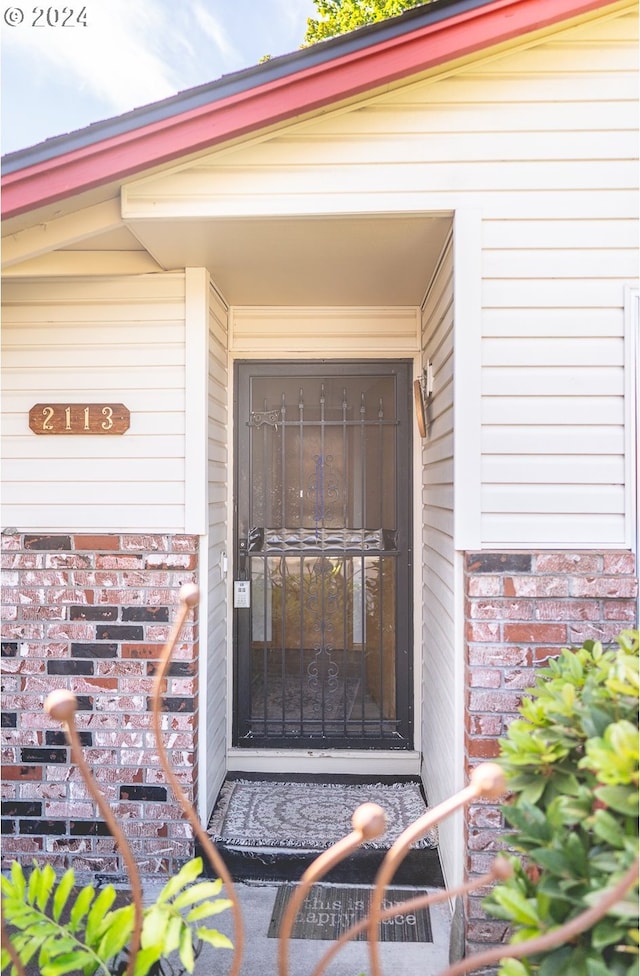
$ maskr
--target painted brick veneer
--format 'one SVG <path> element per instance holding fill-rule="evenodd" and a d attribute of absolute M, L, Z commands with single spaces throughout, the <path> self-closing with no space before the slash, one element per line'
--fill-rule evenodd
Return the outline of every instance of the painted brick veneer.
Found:
<path fill-rule="evenodd" d="M 69 688 L 79 699 L 77 722 L 88 763 L 126 833 L 144 874 L 173 869 L 193 853 L 192 832 L 167 784 L 157 756 L 149 707 L 154 675 L 177 605 L 180 586 L 198 579 L 198 538 L 184 535 L 63 535 L 7 534 L 2 536 L 3 581 L 2 822 L 4 862 L 17 858 L 27 863 L 41 855 L 61 870 L 72 864 L 78 876 L 100 873 L 123 875 L 122 862 L 75 767 L 69 767 L 69 750 L 59 725 L 50 721 L 42 708 L 47 694 L 55 688 Z M 163 725 L 164 743 L 178 779 L 193 802 L 197 794 L 198 614 L 184 627 L 165 686 Z"/>
<path fill-rule="evenodd" d="M 579 646 L 589 638 L 612 644 L 620 631 L 637 626 L 637 584 L 634 555 L 626 552 L 577 552 L 467 553 L 465 557 L 466 719 L 465 735 L 467 776 L 474 765 L 498 755 L 497 739 L 504 734 L 511 720 L 516 717 L 523 690 L 532 685 L 536 669 L 566 646 Z M 466 823 L 467 871 L 470 878 L 486 871 L 500 845 L 504 824 L 499 807 L 490 803 L 478 803 L 469 808 Z M 503 940 L 506 924 L 485 915 L 480 904 L 486 891 L 468 899 L 466 906 L 467 951 L 471 952 Z"/>

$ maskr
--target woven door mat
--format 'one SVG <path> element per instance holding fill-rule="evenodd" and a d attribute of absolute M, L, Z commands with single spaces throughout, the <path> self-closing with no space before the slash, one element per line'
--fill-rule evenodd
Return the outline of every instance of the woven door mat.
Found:
<path fill-rule="evenodd" d="M 306 898 L 294 921 L 290 938 L 300 940 L 321 940 L 332 941 L 338 938 L 354 924 L 364 918 L 368 913 L 373 887 L 327 885 L 314 887 Z M 419 910 L 401 914 L 380 923 L 379 942 L 401 942 L 408 943 L 433 942 L 431 922 L 428 907 Z M 278 889 L 268 931 L 268 938 L 278 938 L 281 924 L 288 903 L 296 886 L 287 883 Z M 428 893 L 427 889 L 390 887 L 386 890 L 383 908 Z M 368 931 L 364 930 L 355 937 L 353 941 L 366 941 Z"/>
<path fill-rule="evenodd" d="M 383 837 L 365 842 L 362 849 L 388 849 L 406 827 L 428 812 L 419 785 L 415 782 L 385 784 L 381 783 L 353 784 L 237 779 L 225 781 L 208 827 L 208 832 L 214 843 L 237 847 L 323 850 L 352 832 L 352 814 L 358 806 L 366 802 L 378 803 L 386 813 L 388 828 Z M 437 847 L 437 829 L 433 828 L 411 846 L 419 849 Z"/>

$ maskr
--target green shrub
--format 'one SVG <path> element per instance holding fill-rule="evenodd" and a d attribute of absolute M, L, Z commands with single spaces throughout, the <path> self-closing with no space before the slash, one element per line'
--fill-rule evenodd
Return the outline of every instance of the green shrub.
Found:
<path fill-rule="evenodd" d="M 504 808 L 505 819 L 512 830 L 504 840 L 520 855 L 514 858 L 515 874 L 510 881 L 497 885 L 483 903 L 487 912 L 512 924 L 512 942 L 527 940 L 551 931 L 597 903 L 633 863 L 638 847 L 638 631 L 626 631 L 617 638 L 618 647 L 605 650 L 599 642 L 587 641 L 580 649 L 565 649 L 541 671 L 520 708 L 521 718 L 513 722 L 501 743 L 500 762 L 506 775 L 510 801 Z M 508 960 L 501 965 L 500 976 L 632 976 L 638 973 L 638 894 L 630 891 L 627 899 L 576 940 L 524 961 Z"/>
<path fill-rule="evenodd" d="M 85 976 L 119 974 L 126 972 L 128 957 L 127 947 L 134 927 L 134 906 L 130 903 L 111 911 L 117 893 L 110 884 L 97 893 L 92 885 L 76 890 L 73 870 L 68 870 L 57 884 L 54 870 L 49 864 L 42 868 L 35 866 L 27 880 L 20 864 L 14 861 L 10 877 L 1 877 L 4 922 L 11 927 L 11 942 L 23 965 L 36 961 L 41 976 L 63 976 L 70 973 L 81 973 Z M 222 884 L 220 880 L 195 882 L 202 872 L 202 858 L 195 858 L 184 865 L 180 872 L 168 881 L 153 904 L 144 910 L 141 945 L 136 961 L 135 976 L 163 973 L 163 961 L 176 952 L 184 970 L 191 974 L 202 941 L 218 947 L 233 948 L 228 938 L 215 930 L 198 924 L 230 906 L 231 902 L 218 897 Z M 1 969 L 14 971 L 8 951 L 2 948 Z"/>

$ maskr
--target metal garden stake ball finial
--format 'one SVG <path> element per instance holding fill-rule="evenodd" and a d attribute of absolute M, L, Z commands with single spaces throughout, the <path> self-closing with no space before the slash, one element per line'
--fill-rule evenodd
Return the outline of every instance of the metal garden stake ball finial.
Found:
<path fill-rule="evenodd" d="M 56 689 L 48 695 L 45 701 L 45 710 L 49 717 L 56 721 L 67 724 L 72 721 L 78 706 L 77 698 L 71 691 L 64 689 Z"/>
<path fill-rule="evenodd" d="M 199 588 L 197 584 L 192 583 L 190 584 L 184 584 L 179 591 L 179 596 L 180 602 L 184 603 L 187 607 L 192 608 L 197 605 L 199 598 Z"/>
<path fill-rule="evenodd" d="M 497 799 L 506 792 L 506 782 L 504 773 L 501 767 L 496 763 L 487 762 L 479 765 L 473 770 L 470 779 L 471 786 L 476 789 L 479 795 L 488 799 Z"/>
<path fill-rule="evenodd" d="M 495 859 L 492 866 L 492 871 L 493 879 L 497 881 L 505 881 L 513 877 L 514 872 L 514 868 L 511 862 L 504 856 L 498 855 Z"/>
<path fill-rule="evenodd" d="M 359 805 L 354 812 L 352 818 L 352 826 L 354 831 L 362 835 L 363 841 L 369 841 L 381 836 L 387 830 L 386 816 L 384 810 L 377 804 L 370 802 Z"/>

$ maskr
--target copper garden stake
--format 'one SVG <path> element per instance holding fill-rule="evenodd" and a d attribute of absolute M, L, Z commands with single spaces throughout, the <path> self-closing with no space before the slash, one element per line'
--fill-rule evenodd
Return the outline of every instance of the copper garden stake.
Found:
<path fill-rule="evenodd" d="M 244 932 L 240 904 L 229 872 L 217 849 L 202 826 L 171 768 L 163 743 L 161 725 L 161 695 L 163 685 L 173 651 L 181 630 L 191 609 L 197 605 L 199 598 L 199 590 L 195 584 L 187 584 L 181 588 L 179 596 L 181 605 L 175 620 L 168 640 L 163 650 L 159 668 L 154 680 L 152 695 L 153 727 L 161 763 L 168 780 L 208 859 L 217 875 L 222 879 L 232 904 L 235 936 L 234 953 L 230 976 L 235 976 L 239 973 L 242 960 L 244 944 Z"/>
<path fill-rule="evenodd" d="M 392 845 L 385 857 L 375 879 L 375 886 L 371 901 L 369 919 L 369 935 L 368 939 L 371 976 L 381 976 L 378 940 L 378 931 L 382 914 L 381 907 L 385 890 L 412 844 L 424 836 L 433 826 L 459 808 L 481 796 L 496 799 L 505 792 L 505 781 L 502 769 L 496 763 L 485 763 L 480 765 L 473 771 L 470 784 L 464 789 L 427 812 L 407 828 Z"/>
<path fill-rule="evenodd" d="M 17 953 L 12 944 L 4 925 L 4 919 L 3 916 L 0 920 L 1 942 L 2 948 L 7 951 L 15 968 L 17 976 L 25 976 L 25 971 Z"/>
<path fill-rule="evenodd" d="M 302 876 L 290 899 L 280 927 L 278 953 L 278 968 L 279 976 L 288 976 L 288 949 L 292 927 L 296 916 L 311 886 L 322 878 L 333 867 L 354 851 L 364 842 L 380 836 L 386 831 L 386 820 L 384 812 L 381 807 L 373 803 L 364 803 L 357 808 L 352 817 L 352 832 L 325 851 L 312 863 Z"/>
<path fill-rule="evenodd" d="M 45 709 L 51 718 L 62 723 L 71 749 L 71 758 L 78 767 L 83 779 L 122 855 L 131 885 L 134 910 L 134 925 L 129 948 L 129 958 L 126 972 L 128 976 L 133 974 L 140 945 L 143 912 L 142 889 L 136 863 L 125 836 L 118 824 L 112 810 L 97 785 L 85 760 L 75 722 L 75 713 L 77 709 L 77 699 L 73 693 L 64 689 L 58 689 L 49 694 L 45 702 Z"/>
<path fill-rule="evenodd" d="M 381 913 L 380 917 L 381 921 L 392 918 L 400 914 L 419 911 L 444 901 L 468 894 L 480 888 L 493 883 L 497 880 L 505 880 L 512 875 L 513 871 L 511 864 L 504 857 L 497 857 L 489 872 L 453 889 L 442 888 L 426 894 L 420 895 L 390 906 Z M 312 976 L 322 976 L 329 964 L 341 948 L 369 926 L 369 917 L 366 917 L 345 931 L 323 956 L 313 971 Z"/>

